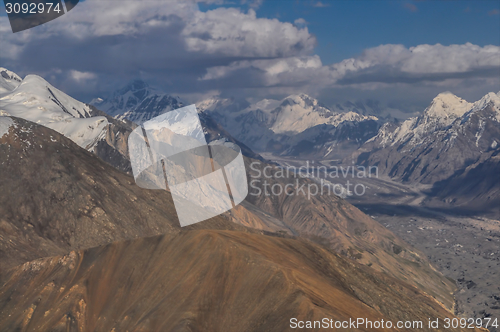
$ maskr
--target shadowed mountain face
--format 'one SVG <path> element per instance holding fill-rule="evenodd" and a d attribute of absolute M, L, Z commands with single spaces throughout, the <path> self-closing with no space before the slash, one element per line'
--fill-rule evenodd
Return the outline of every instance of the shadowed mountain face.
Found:
<path fill-rule="evenodd" d="M 474 163 L 457 171 L 454 175 L 447 179 L 442 181 L 436 182 L 433 186 L 430 197 L 426 198 L 425 205 L 440 207 L 444 205 L 448 205 L 460 207 L 466 207 L 479 212 L 489 211 L 497 215 L 500 214 L 500 149 L 485 153 Z"/>
<path fill-rule="evenodd" d="M 65 256 L 46 258 L 27 263 L 9 272 L 0 282 L 0 328 L 6 331 L 290 331 L 290 319 L 307 320 L 320 320 L 324 318 L 338 320 L 361 317 L 374 321 L 421 320 L 425 331 L 428 318 L 453 317 L 435 302 L 412 287 L 343 258 L 317 245 L 297 240 L 231 231 L 203 230 L 187 230 L 176 234 L 117 243 L 89 250 L 72 252 Z"/>
<path fill-rule="evenodd" d="M 2 190 L 0 194 L 0 271 L 36 258 L 66 253 L 71 250 L 92 247 L 120 240 L 175 232 L 180 229 L 170 194 L 165 191 L 145 190 L 138 187 L 132 178 L 103 162 L 65 137 L 48 128 L 18 118 L 0 117 L 0 158 L 0 186 Z M 225 228 L 238 227 L 235 223 L 225 222 Z"/>
<path fill-rule="evenodd" d="M 89 106 L 91 116 L 105 116 L 109 124 L 105 135 L 102 140 L 98 142 L 91 152 L 95 154 L 104 161 L 118 169 L 132 175 L 132 171 L 128 149 L 128 139 L 132 130 L 136 128 L 136 124 L 125 119 L 118 120 L 90 105 Z"/>

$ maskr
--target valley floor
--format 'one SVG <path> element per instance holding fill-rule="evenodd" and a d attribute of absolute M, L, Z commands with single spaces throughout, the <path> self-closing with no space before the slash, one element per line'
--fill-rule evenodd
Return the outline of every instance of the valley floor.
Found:
<path fill-rule="evenodd" d="M 459 289 L 455 295 L 456 303 L 455 314 L 467 318 L 476 318 L 485 317 L 500 318 L 500 223 L 499 218 L 488 218 L 473 212 L 465 214 L 465 211 L 426 208 L 419 205 L 425 196 L 420 190 L 389 181 L 378 179 L 370 179 L 365 181 L 367 188 L 366 194 L 362 196 L 349 196 L 348 200 L 401 238 L 427 255 L 432 264 L 446 276 L 456 281 Z"/>
<path fill-rule="evenodd" d="M 410 187 L 386 178 L 344 178 L 334 179 L 326 177 L 330 182 L 345 185 L 347 180 L 354 184 L 363 184 L 366 190 L 364 195 L 354 195 L 346 197 L 348 201 L 389 229 L 401 238 L 427 255 L 432 264 L 447 277 L 456 281 L 458 290 L 455 296 L 456 301 L 455 312 L 459 317 L 470 318 L 490 317 L 500 319 L 500 216 L 487 215 L 479 211 L 467 211 L 456 209 L 433 209 L 420 206 L 425 197 L 426 186 Z M 265 156 L 284 166 L 305 166 L 303 161 Z"/>

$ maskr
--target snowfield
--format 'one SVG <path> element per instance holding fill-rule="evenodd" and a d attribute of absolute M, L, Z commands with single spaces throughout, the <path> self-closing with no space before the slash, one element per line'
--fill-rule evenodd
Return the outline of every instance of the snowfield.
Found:
<path fill-rule="evenodd" d="M 105 137 L 108 125 L 107 119 L 101 116 L 91 117 L 90 108 L 86 105 L 72 98 L 54 87 L 42 78 L 35 75 L 28 75 L 22 80 L 15 74 L 0 67 L 0 116 L 12 116 L 22 118 L 50 128 L 71 139 L 81 147 L 90 150 L 101 140 Z"/>

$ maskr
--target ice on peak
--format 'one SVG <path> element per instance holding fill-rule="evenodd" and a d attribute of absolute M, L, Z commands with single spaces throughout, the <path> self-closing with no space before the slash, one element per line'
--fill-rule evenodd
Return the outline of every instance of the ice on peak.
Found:
<path fill-rule="evenodd" d="M 264 99 L 254 104 L 249 107 L 249 110 L 254 110 L 259 109 L 263 111 L 271 111 L 278 107 L 280 103 L 280 101 L 271 99 Z"/>
<path fill-rule="evenodd" d="M 14 80 L 19 82 L 22 81 L 22 78 L 15 73 L 3 67 L 0 67 L 0 76 L 4 78 L 5 79 Z"/>
<path fill-rule="evenodd" d="M 495 94 L 494 92 L 490 92 L 484 96 L 479 100 L 473 104 L 473 112 L 482 110 L 483 109 L 489 104 L 491 103 L 495 112 L 496 112 L 496 120 L 500 122 L 500 92 Z"/>
<path fill-rule="evenodd" d="M 309 95 L 302 93 L 300 94 L 294 94 L 287 97 L 283 99 L 283 103 L 289 102 L 291 101 L 302 106 L 316 106 L 318 105 L 318 101 L 314 98 L 309 96 Z"/>
<path fill-rule="evenodd" d="M 88 106 L 74 99 L 63 92 L 55 88 L 44 79 L 36 75 L 27 75 L 20 85 L 0 98 L 0 109 L 3 114 L 19 117 L 48 127 L 55 130 L 69 138 L 82 147 L 88 149 L 92 148 L 105 133 L 108 123 L 105 117 L 90 117 L 90 110 Z"/>
<path fill-rule="evenodd" d="M 461 116 L 471 109 L 471 107 L 474 105 L 457 96 L 450 92 L 444 92 L 437 95 L 433 100 L 428 108 L 424 112 L 424 117 L 428 118 L 449 119 L 447 118 L 454 119 Z"/>
<path fill-rule="evenodd" d="M 2 67 L 0 67 L 0 95 L 3 94 L 8 93 L 18 87 L 20 83 L 22 80 L 17 74 Z"/>

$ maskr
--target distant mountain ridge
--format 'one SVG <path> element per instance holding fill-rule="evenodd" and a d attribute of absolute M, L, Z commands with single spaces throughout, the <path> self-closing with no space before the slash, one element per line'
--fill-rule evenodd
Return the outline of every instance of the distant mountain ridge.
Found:
<path fill-rule="evenodd" d="M 419 117 L 411 118 L 399 124 L 387 123 L 381 127 L 377 135 L 368 141 L 343 162 L 348 163 L 352 161 L 364 166 L 377 166 L 380 173 L 388 176 L 393 179 L 411 184 L 424 184 L 433 186 L 432 193 L 437 198 L 428 198 L 436 206 L 438 197 L 444 203 L 455 205 L 467 204 L 479 207 L 500 205 L 500 170 L 497 156 L 500 150 L 500 93 L 490 92 L 474 103 L 470 103 L 450 93 L 439 94 Z"/>
<path fill-rule="evenodd" d="M 118 119 L 126 119 L 135 123 L 140 124 L 157 116 L 165 112 L 185 106 L 179 97 L 174 97 L 151 88 L 146 82 L 136 79 L 131 82 L 124 87 L 112 93 L 110 97 L 93 99 L 90 103 L 99 109 Z"/>
<path fill-rule="evenodd" d="M 289 156 L 305 155 L 316 158 L 323 158 L 329 155 L 343 155 L 356 149 L 369 138 L 376 134 L 378 127 L 378 118 L 370 115 L 363 115 L 352 111 L 342 112 L 334 111 L 322 104 L 317 100 L 305 94 L 298 94 L 289 96 L 281 100 L 264 99 L 254 104 L 228 99 L 211 98 L 196 104 L 200 110 L 208 113 L 232 135 L 258 152 L 270 152 L 274 154 Z"/>
<path fill-rule="evenodd" d="M 198 111 L 211 117 L 225 129 L 229 134 L 255 151 L 260 152 L 269 152 L 286 156 L 307 156 L 313 158 L 334 158 L 341 159 L 356 149 L 368 139 L 376 135 L 380 120 L 373 113 L 383 114 L 383 111 L 377 103 L 371 102 L 367 104 L 349 102 L 336 105 L 334 111 L 313 98 L 305 94 L 289 95 L 281 100 L 265 99 L 253 104 L 245 100 L 214 97 L 203 100 L 196 104 Z M 91 101 L 92 105 L 117 119 L 125 119 L 140 124 L 163 113 L 187 105 L 179 97 L 175 97 L 150 87 L 147 83 L 141 80 L 135 80 L 112 93 L 106 98 L 96 98 Z"/>
<path fill-rule="evenodd" d="M 482 153 L 492 149 L 496 149 L 500 140 L 500 95 L 493 93 L 486 94 L 481 100 L 474 103 L 470 103 L 449 93 L 437 95 L 421 116 L 408 119 L 400 124 L 388 123 L 381 127 L 377 135 L 365 143 L 354 155 L 359 163 L 378 166 L 380 172 L 397 179 L 408 182 L 418 182 L 430 184 L 448 177 L 452 175 L 454 171 L 478 158 Z"/>

